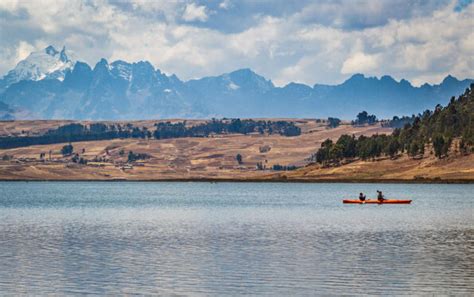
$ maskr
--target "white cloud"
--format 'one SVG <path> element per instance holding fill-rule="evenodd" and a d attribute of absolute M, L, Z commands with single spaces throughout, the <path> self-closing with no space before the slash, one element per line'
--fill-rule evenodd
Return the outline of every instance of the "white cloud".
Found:
<path fill-rule="evenodd" d="M 226 10 L 232 7 L 232 4 L 230 0 L 224 0 L 220 3 L 219 4 L 219 8 Z"/>
<path fill-rule="evenodd" d="M 203 6 L 199 6 L 194 3 L 189 3 L 191 4 L 186 5 L 186 7 L 182 17 L 183 17 L 184 20 L 188 22 L 197 21 L 205 22 L 208 18 L 207 9 L 206 11 L 206 6 L 202 5 Z"/>
<path fill-rule="evenodd" d="M 0 40 L 0 73 L 4 74 L 10 69 L 30 50 L 43 48 L 50 44 L 60 47 L 64 44 L 92 66 L 102 57 L 112 60 L 121 59 L 129 61 L 148 60 L 166 73 L 176 73 L 181 79 L 186 79 L 219 74 L 241 68 L 249 67 L 280 85 L 295 81 L 309 84 L 320 83 L 339 83 L 355 72 L 363 72 L 368 75 L 391 75 L 398 79 L 405 78 L 418 84 L 424 82 L 437 83 L 448 73 L 460 78 L 474 77 L 474 37 L 473 33 L 474 3 L 456 13 L 453 4 L 438 7 L 423 14 L 400 12 L 390 19 L 359 28 L 360 22 L 356 22 L 357 18 L 386 13 L 387 8 L 376 4 L 365 3 L 367 14 L 360 10 L 350 15 L 350 4 L 338 16 L 340 24 L 322 18 L 313 22 L 309 21 L 309 6 L 293 14 L 278 16 L 246 12 L 248 18 L 253 18 L 252 26 L 239 32 L 226 33 L 210 27 L 203 27 L 222 11 L 227 18 L 229 12 L 240 9 L 225 10 L 221 7 L 214 12 L 205 6 L 183 1 L 156 1 L 134 0 L 126 6 L 101 0 L 86 2 L 78 0 L 45 2 L 0 0 Z M 196 21 L 200 21 L 199 27 L 190 24 Z M 328 3 L 324 11 L 332 11 Z M 244 2 L 231 3 L 236 7 Z M 358 24 L 348 29 L 349 24 Z"/>
<path fill-rule="evenodd" d="M 346 74 L 363 73 L 367 73 L 372 71 L 379 66 L 378 57 L 377 55 L 368 55 L 361 52 L 357 52 L 349 57 L 345 60 L 342 66 L 341 73 Z"/>
<path fill-rule="evenodd" d="M 3 10 L 11 12 L 16 10 L 17 8 L 18 10 L 19 1 L 17 0 L 3 0 L 5 1 L 0 1 L 0 9 Z"/>
<path fill-rule="evenodd" d="M 17 60 L 19 61 L 23 59 L 27 58 L 30 53 L 35 50 L 35 47 L 27 42 L 23 41 L 21 41 L 18 46 L 17 51 Z"/>
<path fill-rule="evenodd" d="M 175 20 L 181 17 L 182 9 L 184 6 L 183 0 L 162 1 L 140 0 L 130 0 L 133 9 L 140 13 L 150 16 L 162 16 L 166 21 L 171 22 L 175 22 Z"/>

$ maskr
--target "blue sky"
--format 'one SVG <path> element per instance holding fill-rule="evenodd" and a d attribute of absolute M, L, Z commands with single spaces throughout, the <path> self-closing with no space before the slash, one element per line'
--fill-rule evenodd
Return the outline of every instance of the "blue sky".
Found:
<path fill-rule="evenodd" d="M 418 85 L 424 82 L 437 83 L 449 73 L 461 78 L 474 77 L 474 6 L 471 0 L 446 0 L 418 1 L 396 0 L 373 1 L 354 0 L 350 1 L 230 0 L 202 1 L 198 0 L 156 1 L 141 0 L 125 1 L 92 0 L 88 1 L 24 1 L 2 0 L 0 4 L 0 74 L 4 74 L 31 51 L 41 49 L 50 44 L 60 47 L 64 45 L 80 59 L 93 65 L 102 57 L 112 60 L 119 59 L 130 61 L 148 60 L 165 73 L 174 73 L 183 79 L 214 75 L 248 67 L 281 85 L 294 81 L 312 85 L 316 83 L 337 84 L 356 72 L 377 76 L 388 74 L 398 79 L 405 78 Z"/>

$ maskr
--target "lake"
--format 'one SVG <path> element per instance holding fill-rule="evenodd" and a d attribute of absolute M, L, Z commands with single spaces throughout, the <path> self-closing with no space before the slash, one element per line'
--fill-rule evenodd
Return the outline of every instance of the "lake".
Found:
<path fill-rule="evenodd" d="M 260 295 L 369 294 L 474 294 L 474 185 L 252 183 L 146 182 L 0 182 L 0 293 L 4 295 L 33 294 L 130 294 L 227 295 L 254 294 Z M 387 198 L 413 199 L 412 205 L 342 205 L 342 198 L 356 198 L 361 191 L 373 198 L 377 189 L 383 190 Z"/>

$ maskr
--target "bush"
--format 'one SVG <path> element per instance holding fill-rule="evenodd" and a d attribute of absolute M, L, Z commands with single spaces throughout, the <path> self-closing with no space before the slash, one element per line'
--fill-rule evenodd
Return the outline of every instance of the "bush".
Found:
<path fill-rule="evenodd" d="M 3 155 L 2 158 L 3 161 L 8 161 L 13 159 L 13 156 L 7 155 Z"/>
<path fill-rule="evenodd" d="M 241 154 L 237 154 L 236 157 L 236 159 L 239 165 L 242 164 L 243 164 L 243 159 Z"/>
<path fill-rule="evenodd" d="M 129 151 L 128 158 L 128 162 L 133 162 L 138 160 L 142 160 L 149 159 L 151 156 L 147 154 L 143 153 L 133 153 L 133 151 Z"/>
<path fill-rule="evenodd" d="M 335 128 L 339 126 L 341 122 L 341 120 L 337 118 L 335 118 L 329 117 L 328 120 L 328 126 L 331 128 Z"/>
<path fill-rule="evenodd" d="M 276 164 L 272 166 L 272 170 L 279 171 L 290 171 L 298 169 L 298 167 L 294 165 L 290 165 L 286 166 L 278 164 Z"/>
<path fill-rule="evenodd" d="M 70 144 L 63 146 L 61 150 L 61 154 L 64 156 L 70 156 L 73 152 L 73 146 Z"/>
<path fill-rule="evenodd" d="M 358 125 L 368 124 L 371 125 L 375 124 L 377 121 L 377 119 L 375 115 L 367 115 L 369 114 L 365 111 L 361 111 L 357 116 L 357 118 L 354 122 L 353 120 L 353 124 Z"/>

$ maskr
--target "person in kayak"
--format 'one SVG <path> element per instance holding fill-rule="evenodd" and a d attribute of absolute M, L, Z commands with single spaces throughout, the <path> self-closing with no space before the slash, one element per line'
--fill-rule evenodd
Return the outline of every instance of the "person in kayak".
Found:
<path fill-rule="evenodd" d="M 383 202 L 384 198 L 384 196 L 382 192 L 382 191 L 377 190 L 377 199 L 379 202 Z"/>
<path fill-rule="evenodd" d="M 360 193 L 359 196 L 359 200 L 361 201 L 365 201 L 366 200 L 366 196 L 362 193 Z"/>

